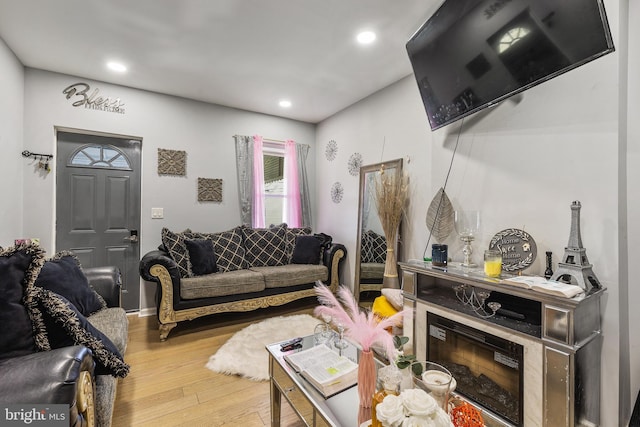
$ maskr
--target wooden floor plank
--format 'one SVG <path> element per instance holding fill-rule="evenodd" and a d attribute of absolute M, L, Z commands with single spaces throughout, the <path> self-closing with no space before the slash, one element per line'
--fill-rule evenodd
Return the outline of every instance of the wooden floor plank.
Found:
<path fill-rule="evenodd" d="M 171 333 L 166 342 L 160 342 L 156 317 L 129 316 L 129 339 L 125 359 L 131 366 L 130 374 L 126 378 L 119 380 L 113 418 L 113 427 L 146 426 L 253 426 L 262 427 L 270 425 L 269 382 L 253 382 L 244 378 L 214 373 L 205 367 L 208 360 L 234 333 L 253 323 L 273 316 L 311 313 L 316 304 L 312 300 L 306 302 L 245 313 L 211 316 L 180 324 Z M 283 398 L 282 413 L 282 427 L 300 427 L 304 425 Z"/>

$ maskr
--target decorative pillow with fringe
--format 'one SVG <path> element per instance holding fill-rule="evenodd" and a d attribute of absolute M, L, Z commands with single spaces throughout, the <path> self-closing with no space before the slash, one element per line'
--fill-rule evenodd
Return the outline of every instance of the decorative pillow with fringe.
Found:
<path fill-rule="evenodd" d="M 15 357 L 33 353 L 40 349 L 48 349 L 48 343 L 41 314 L 37 308 L 31 290 L 44 262 L 44 250 L 38 246 L 27 244 L 7 248 L 0 251 L 0 324 L 3 330 L 0 336 L 0 359 Z"/>
<path fill-rule="evenodd" d="M 92 350 L 96 365 L 95 371 L 97 375 L 109 374 L 115 377 L 126 377 L 129 371 L 129 366 L 125 363 L 121 354 L 111 340 L 96 328 L 66 298 L 46 289 L 37 289 L 37 298 L 43 313 L 43 317 L 46 327 L 49 341 L 52 348 L 59 348 L 74 345 L 83 345 Z"/>
<path fill-rule="evenodd" d="M 64 297 L 75 306 L 82 315 L 88 316 L 106 307 L 106 303 L 102 297 L 96 292 L 91 287 L 87 278 L 82 269 L 79 261 L 75 255 L 68 251 L 61 251 L 49 260 L 46 260 L 35 282 L 35 285 L 54 292 Z"/>

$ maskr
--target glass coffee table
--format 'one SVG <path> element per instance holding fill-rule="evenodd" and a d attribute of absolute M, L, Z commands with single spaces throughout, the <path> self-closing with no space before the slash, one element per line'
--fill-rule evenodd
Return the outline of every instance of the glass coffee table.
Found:
<path fill-rule="evenodd" d="M 302 420 L 309 426 L 331 426 L 336 427 L 351 426 L 359 426 L 362 422 L 371 418 L 371 409 L 360 409 L 357 387 L 356 385 L 330 397 L 326 398 L 289 365 L 284 359 L 285 355 L 312 347 L 315 343 L 312 335 L 303 338 L 301 348 L 287 352 L 280 351 L 280 343 L 271 344 L 266 347 L 269 353 L 271 419 L 271 427 L 280 427 L 282 396 L 287 400 L 298 416 Z M 344 350 L 337 349 L 331 344 L 332 348 L 357 363 L 359 351 L 357 347 L 350 343 Z"/>

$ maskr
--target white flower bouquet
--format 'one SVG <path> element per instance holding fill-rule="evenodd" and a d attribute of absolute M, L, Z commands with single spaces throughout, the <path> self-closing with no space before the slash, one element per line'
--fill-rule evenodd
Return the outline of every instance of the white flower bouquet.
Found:
<path fill-rule="evenodd" d="M 391 395 L 386 396 L 382 402 L 376 406 L 376 417 L 383 427 L 454 427 L 449 415 L 443 409 L 439 407 L 435 399 L 422 389 L 414 388 L 404 390 L 399 396 Z"/>

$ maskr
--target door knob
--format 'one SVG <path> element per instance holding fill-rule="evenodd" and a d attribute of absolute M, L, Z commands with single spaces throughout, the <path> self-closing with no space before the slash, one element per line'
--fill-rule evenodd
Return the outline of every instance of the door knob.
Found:
<path fill-rule="evenodd" d="M 137 243 L 139 240 L 138 235 L 138 231 L 136 230 L 130 230 L 130 236 L 124 238 L 124 241 L 127 241 L 131 243 Z"/>

